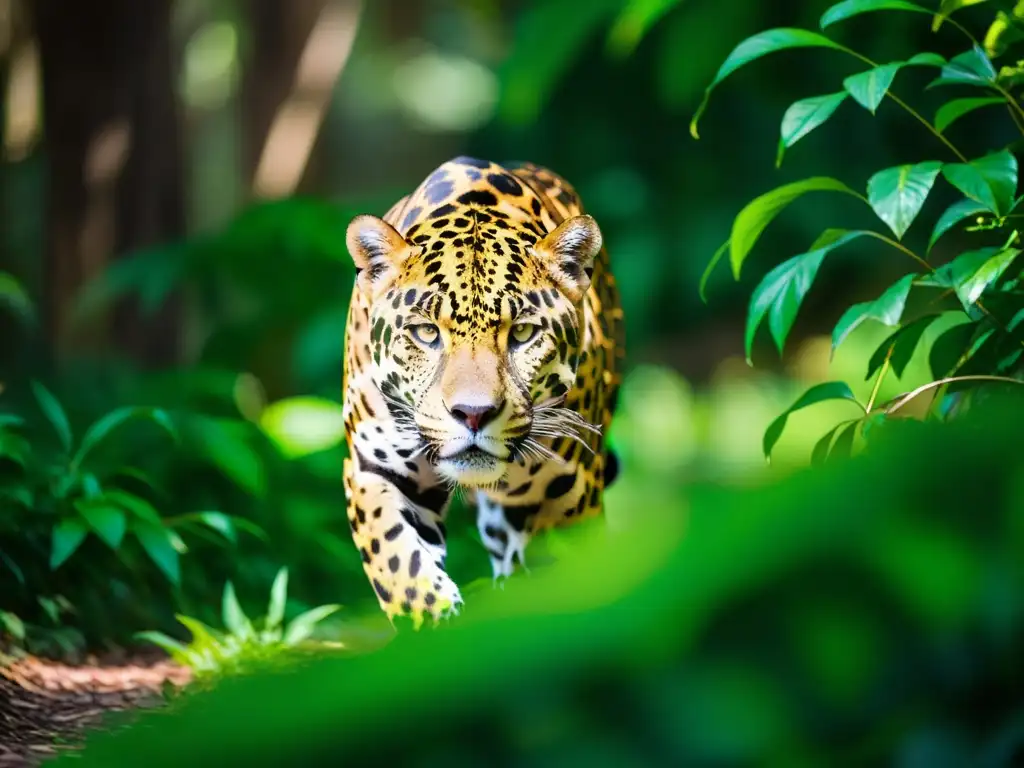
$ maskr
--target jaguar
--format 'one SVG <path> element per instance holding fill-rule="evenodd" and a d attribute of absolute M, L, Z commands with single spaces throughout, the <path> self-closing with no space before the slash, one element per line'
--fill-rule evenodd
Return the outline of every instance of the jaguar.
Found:
<path fill-rule="evenodd" d="M 459 588 L 446 571 L 447 513 L 455 492 L 476 503 L 476 524 L 497 582 L 524 566 L 526 545 L 540 531 L 600 515 L 604 490 L 617 474 L 618 462 L 606 441 L 620 383 L 624 351 L 623 309 L 599 225 L 583 208 L 575 189 L 555 172 L 530 163 L 502 164 L 460 156 L 443 164 L 381 217 L 362 213 L 348 223 L 345 244 L 356 269 L 344 341 L 343 403 L 347 453 L 343 466 L 348 522 L 370 584 L 387 618 L 410 617 L 417 625 L 457 614 L 464 605 Z"/>

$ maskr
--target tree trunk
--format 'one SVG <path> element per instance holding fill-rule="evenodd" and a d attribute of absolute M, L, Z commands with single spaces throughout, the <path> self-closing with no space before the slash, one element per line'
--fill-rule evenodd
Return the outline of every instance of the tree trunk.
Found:
<path fill-rule="evenodd" d="M 84 338 L 72 335 L 70 311 L 75 294 L 113 258 L 143 248 L 155 246 L 180 238 L 184 230 L 181 144 L 175 95 L 169 0 L 105 0 L 99 3 L 35 0 L 35 23 L 41 49 L 45 143 L 48 160 L 48 234 L 44 307 L 47 335 L 59 357 L 80 348 Z M 157 315 L 143 318 L 133 300 L 123 302 L 113 311 L 113 328 L 90 328 L 89 341 L 100 344 L 109 341 L 144 365 L 170 363 L 178 356 L 179 302 L 171 299 Z"/>

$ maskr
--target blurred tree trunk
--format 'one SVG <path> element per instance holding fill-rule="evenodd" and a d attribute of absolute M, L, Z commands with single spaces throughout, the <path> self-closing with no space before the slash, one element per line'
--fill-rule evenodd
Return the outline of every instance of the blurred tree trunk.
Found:
<path fill-rule="evenodd" d="M 247 183 L 250 190 L 273 120 L 292 90 L 300 58 L 317 20 L 326 4 L 325 0 L 250 0 L 249 7 L 250 43 L 250 55 L 244 66 L 242 83 L 243 135 L 243 160 Z"/>
<path fill-rule="evenodd" d="M 175 93 L 170 18 L 172 0 L 104 0 L 98 3 L 37 0 L 33 4 L 41 52 L 45 141 L 49 167 L 45 306 L 47 333 L 58 354 L 66 355 L 82 338 L 71 339 L 70 312 L 75 293 L 113 257 L 175 240 L 184 233 L 181 147 Z M 179 303 L 172 299 L 155 316 L 143 317 L 132 299 L 117 306 L 107 333 L 91 328 L 93 343 L 110 336 L 117 348 L 144 364 L 171 363 L 178 355 Z"/>

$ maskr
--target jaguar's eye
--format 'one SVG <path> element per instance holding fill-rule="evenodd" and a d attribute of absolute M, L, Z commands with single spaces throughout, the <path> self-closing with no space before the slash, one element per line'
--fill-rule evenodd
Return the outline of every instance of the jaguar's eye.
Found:
<path fill-rule="evenodd" d="M 411 327 L 410 331 L 414 339 L 419 343 L 427 347 L 432 347 L 436 345 L 440 338 L 439 330 L 436 325 L 428 324 L 419 324 Z"/>
<path fill-rule="evenodd" d="M 538 330 L 538 326 L 533 324 L 523 323 L 519 323 L 512 326 L 510 336 L 515 344 L 520 345 L 528 343 L 536 334 Z"/>

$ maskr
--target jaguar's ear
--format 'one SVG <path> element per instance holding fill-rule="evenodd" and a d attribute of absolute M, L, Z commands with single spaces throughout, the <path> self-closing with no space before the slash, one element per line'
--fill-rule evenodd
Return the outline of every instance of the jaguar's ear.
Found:
<path fill-rule="evenodd" d="M 594 259 L 602 248 L 602 235 L 596 221 L 588 215 L 579 215 L 566 220 L 544 238 L 534 247 L 534 251 L 544 260 L 560 287 L 569 299 L 575 303 L 580 301 L 590 285 Z"/>
<path fill-rule="evenodd" d="M 352 220 L 347 228 L 346 239 L 347 248 L 357 270 L 357 286 L 371 297 L 388 284 L 395 275 L 399 266 L 410 254 L 413 248 L 393 227 L 382 219 L 371 215 L 359 215 Z"/>

